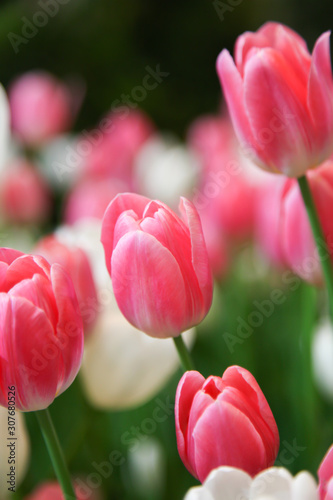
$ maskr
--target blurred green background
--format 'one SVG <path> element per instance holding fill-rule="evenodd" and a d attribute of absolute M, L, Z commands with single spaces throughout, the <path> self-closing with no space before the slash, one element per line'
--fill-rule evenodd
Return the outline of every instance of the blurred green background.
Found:
<path fill-rule="evenodd" d="M 171 74 L 155 89 L 150 91 L 140 105 L 151 117 L 160 129 L 169 130 L 183 137 L 192 120 L 204 113 L 215 113 L 221 104 L 221 91 L 215 71 L 215 61 L 218 54 L 225 46 L 231 51 L 236 37 L 245 30 L 255 30 L 267 20 L 281 21 L 298 31 L 307 41 L 311 50 L 316 37 L 332 27 L 333 5 L 332 1 L 290 0 L 252 0 L 216 2 L 209 0 L 130 1 L 94 0 L 70 0 L 59 7 L 59 12 L 26 43 L 20 44 L 16 54 L 8 36 L 10 32 L 22 36 L 22 26 L 42 8 L 37 0 L 2 1 L 0 11 L 0 80 L 6 88 L 11 80 L 19 74 L 32 69 L 44 69 L 63 79 L 75 79 L 85 84 L 86 95 L 75 126 L 76 130 L 92 127 L 110 107 L 112 102 L 142 83 L 148 65 Z M 282 450 L 295 442 L 306 450 L 299 452 L 287 466 L 293 473 L 305 467 L 315 473 L 320 460 L 333 440 L 333 408 L 316 394 L 314 412 L 305 405 L 314 403 L 303 394 L 305 376 L 300 339 L 303 313 L 316 315 L 315 297 L 303 284 L 295 291 L 285 290 L 287 299 L 245 342 L 236 345 L 233 353 L 228 350 L 223 333 L 237 331 L 239 315 L 244 319 L 253 309 L 253 300 L 263 301 L 274 287 L 284 290 L 280 277 L 271 283 L 265 281 L 243 282 L 235 269 L 220 289 L 215 312 L 200 329 L 200 336 L 194 350 L 194 357 L 199 370 L 206 376 L 213 374 L 220 375 L 229 364 L 239 364 L 251 370 L 265 393 L 279 426 Z M 80 384 L 77 380 L 70 389 L 54 403 L 51 410 L 72 471 L 85 477 L 93 471 L 91 461 L 101 462 L 112 450 L 119 449 L 127 458 L 128 448 L 121 443 L 121 435 L 151 415 L 156 405 L 155 399 L 141 408 L 126 412 L 104 413 L 91 409 L 81 394 Z M 178 456 L 174 431 L 174 421 L 172 415 L 152 433 L 165 450 L 166 467 L 165 490 L 150 500 L 182 499 L 188 487 L 196 483 L 183 466 Z M 27 421 L 33 441 L 31 464 L 27 477 L 14 498 L 22 498 L 41 480 L 54 477 L 34 415 L 28 414 Z M 143 499 L 129 479 L 126 459 L 124 466 L 115 468 L 114 473 L 101 484 L 106 499 Z M 158 396 L 163 400 L 168 396 L 173 399 L 181 370 Z M 223 13 L 223 3 L 232 7 Z"/>

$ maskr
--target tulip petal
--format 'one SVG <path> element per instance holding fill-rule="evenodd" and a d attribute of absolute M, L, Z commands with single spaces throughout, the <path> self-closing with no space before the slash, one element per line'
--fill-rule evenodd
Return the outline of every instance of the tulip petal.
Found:
<path fill-rule="evenodd" d="M 298 79 L 291 74 L 289 65 L 276 50 L 268 48 L 261 50 L 248 61 L 245 69 L 244 82 L 244 103 L 249 119 L 252 132 L 259 146 L 256 151 L 262 162 L 272 171 L 277 169 L 286 175 L 295 176 L 303 175 L 305 171 L 309 166 L 309 158 L 312 154 L 313 145 L 312 140 L 314 132 L 307 113 L 306 97 L 305 88 Z"/>
<path fill-rule="evenodd" d="M 293 480 L 292 487 L 292 500 L 312 500 L 317 498 L 317 485 L 315 480 L 311 474 L 305 471 L 301 471 L 303 472 L 298 473 Z"/>
<path fill-rule="evenodd" d="M 177 388 L 175 402 L 175 412 L 176 432 L 178 452 L 184 464 L 191 474 L 195 475 L 193 468 L 187 454 L 187 443 L 188 423 L 193 400 L 197 393 L 202 387 L 206 379 L 197 371 L 187 371 L 182 377 Z"/>
<path fill-rule="evenodd" d="M 257 498 L 261 496 L 264 498 L 283 498 L 290 500 L 294 500 L 291 494 L 293 478 L 289 471 L 281 467 L 273 467 L 266 470 L 256 476 L 252 482 L 250 487 L 249 498 Z"/>
<path fill-rule="evenodd" d="M 193 204 L 186 199 L 182 197 L 180 204 L 180 210 L 186 223 L 189 227 L 192 251 L 192 264 L 197 277 L 204 302 L 204 306 L 203 315 L 205 315 L 207 310 L 209 310 L 212 301 L 213 287 L 211 272 L 207 250 L 203 234 L 200 218 Z"/>
<path fill-rule="evenodd" d="M 319 155 L 317 159 L 317 164 L 324 160 L 331 152 L 333 148 L 333 142 L 331 139 L 333 132 L 333 84 L 329 41 L 330 33 L 326 31 L 317 41 L 313 51 L 311 67 L 309 78 L 308 93 L 308 105 L 310 113 L 314 123 L 314 127 L 318 138 L 318 146 Z"/>
<path fill-rule="evenodd" d="M 177 336 L 185 329 L 193 325 L 188 325 L 189 319 L 184 281 L 177 262 L 170 252 L 165 248 L 152 236 L 141 231 L 135 231 L 127 234 L 119 241 L 112 255 L 112 272 L 111 276 L 116 299 L 120 309 L 124 315 L 132 324 L 151 336 L 162 338 Z"/>
<path fill-rule="evenodd" d="M 327 452 L 322 461 L 319 467 L 318 472 L 319 484 L 319 488 L 320 500 L 324 500 L 327 487 L 327 483 L 329 482 L 333 475 L 333 444 Z"/>
<path fill-rule="evenodd" d="M 3 262 L 4 262 L 10 265 L 13 261 L 19 257 L 24 255 L 25 254 L 21 252 L 14 249 L 1 247 L 3 248 L 0 248 L 0 261 Z"/>
<path fill-rule="evenodd" d="M 54 263 L 51 267 L 51 281 L 58 310 L 58 321 L 56 333 L 54 336 L 54 345 L 58 346 L 59 353 L 57 357 L 58 359 L 58 382 L 57 395 L 61 394 L 71 385 L 79 370 L 83 354 L 83 323 L 73 284 L 69 276 L 62 266 Z"/>
<path fill-rule="evenodd" d="M 128 210 L 133 210 L 141 219 L 144 209 L 150 200 L 147 198 L 137 194 L 129 193 L 123 193 L 118 195 L 111 201 L 106 210 L 103 218 L 102 225 L 101 241 L 104 247 L 106 266 L 111 276 L 111 257 L 114 247 L 114 230 L 117 220 L 121 213 Z"/>
<path fill-rule="evenodd" d="M 254 151 L 257 151 L 257 146 L 244 106 L 244 97 L 243 82 L 240 74 L 234 63 L 233 59 L 228 51 L 224 49 L 219 56 L 216 63 L 218 76 L 219 76 L 226 100 L 228 105 L 228 109 L 231 117 L 236 134 L 242 146 L 253 148 Z"/>
<path fill-rule="evenodd" d="M 8 268 L 7 273 L 6 280 L 3 285 L 4 291 L 8 291 L 17 283 L 24 279 L 32 278 L 35 274 L 39 274 L 48 278 L 49 278 L 49 272 L 50 266 L 44 258 L 40 256 L 34 256 L 24 254 L 12 262 Z"/>
<path fill-rule="evenodd" d="M 239 499 L 246 500 L 251 483 L 251 476 L 244 471 L 233 467 L 223 466 L 212 471 L 207 478 L 204 484 L 204 488 L 212 494 L 214 499 L 218 500 L 223 492 L 223 500 L 232 500 Z"/>
<path fill-rule="evenodd" d="M 23 411 L 33 411 L 43 409 L 49 406 L 55 397 L 57 388 L 58 371 L 57 367 L 58 363 L 56 358 L 49 355 L 48 347 L 52 344 L 47 340 L 53 337 L 53 328 L 45 313 L 37 308 L 25 299 L 18 297 L 10 297 L 5 294 L 0 294 L 0 389 L 0 405 L 7 406 L 7 385 L 14 385 L 16 389 L 16 407 Z"/>
<path fill-rule="evenodd" d="M 260 436 L 250 420 L 236 408 L 228 403 L 217 400 L 207 408 L 197 423 L 193 432 L 193 437 L 195 444 L 194 454 L 191 459 L 195 466 L 198 479 L 203 482 L 211 470 L 222 465 L 226 465 L 236 467 L 244 470 L 251 475 L 254 475 L 267 466 L 266 455 L 266 451 Z"/>
<path fill-rule="evenodd" d="M 5 163 L 7 159 L 7 153 L 9 148 L 10 136 L 10 114 L 8 101 L 7 96 L 4 89 L 2 85 L 0 85 L 0 170 Z"/>
<path fill-rule="evenodd" d="M 253 375 L 247 370 L 238 366 L 232 366 L 227 368 L 223 375 L 222 380 L 226 386 L 233 387 L 241 392 L 246 399 L 247 405 L 251 405 L 255 412 L 259 413 L 263 421 L 264 425 L 269 429 L 269 431 L 273 436 L 273 441 L 276 447 L 274 461 L 278 452 L 279 444 L 279 435 L 277 426 L 274 417 L 266 399 L 261 389 Z M 272 440 L 268 440 L 270 443 Z"/>

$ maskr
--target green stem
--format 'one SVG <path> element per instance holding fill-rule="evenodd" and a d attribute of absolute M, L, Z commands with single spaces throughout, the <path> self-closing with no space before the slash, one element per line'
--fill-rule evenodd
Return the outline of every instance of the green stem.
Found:
<path fill-rule="evenodd" d="M 194 364 L 191 357 L 189 352 L 180 334 L 178 337 L 174 337 L 173 339 L 180 359 L 183 370 L 186 371 L 194 370 L 195 369 Z"/>
<path fill-rule="evenodd" d="M 321 225 L 317 213 L 314 202 L 306 176 L 304 175 L 298 179 L 299 186 L 307 212 L 312 230 L 318 252 L 318 254 L 321 264 L 324 278 L 328 293 L 330 314 L 332 322 L 333 324 L 333 276 L 330 255 Z"/>
<path fill-rule="evenodd" d="M 72 485 L 68 469 L 67 468 L 61 446 L 48 409 L 35 412 L 38 421 L 41 429 L 42 434 L 48 450 L 53 466 L 55 472 L 63 492 L 64 498 L 66 500 L 76 500 L 76 496 Z"/>
<path fill-rule="evenodd" d="M 317 436 L 316 435 L 317 424 L 316 419 L 316 394 L 313 380 L 312 365 L 312 338 L 314 326 L 316 319 L 316 289 L 304 283 L 301 290 L 302 294 L 301 301 L 302 301 L 301 328 L 299 341 L 300 355 L 300 372 L 297 377 L 300 382 L 300 406 L 303 410 L 303 421 L 300 423 L 303 428 L 303 434 L 302 439 L 307 445 L 307 451 L 308 459 L 314 456 Z M 310 467 L 308 462 L 305 467 Z"/>

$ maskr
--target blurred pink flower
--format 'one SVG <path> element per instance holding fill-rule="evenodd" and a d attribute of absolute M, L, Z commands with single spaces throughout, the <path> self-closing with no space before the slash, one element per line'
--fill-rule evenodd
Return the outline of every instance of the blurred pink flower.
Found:
<path fill-rule="evenodd" d="M 52 75 L 42 71 L 31 71 L 20 76 L 11 83 L 9 90 L 9 98 L 12 122 L 12 127 L 15 134 L 22 142 L 28 146 L 36 147 L 71 127 L 72 119 L 72 100 L 69 88 Z"/>
<path fill-rule="evenodd" d="M 16 159 L 6 166 L 6 170 L 2 173 L 0 191 L 0 204 L 3 218 L 8 222 L 21 223 L 39 223 L 45 221 L 50 213 L 51 205 L 51 195 L 50 190 L 46 183 L 34 166 L 24 159 Z"/>

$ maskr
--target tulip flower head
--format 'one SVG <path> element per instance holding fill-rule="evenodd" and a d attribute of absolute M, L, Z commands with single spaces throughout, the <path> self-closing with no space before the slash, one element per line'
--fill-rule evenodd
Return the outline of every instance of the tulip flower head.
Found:
<path fill-rule="evenodd" d="M 83 326 L 73 285 L 67 273 L 59 264 L 50 265 L 44 258 L 25 254 L 8 248 L 0 248 L 0 344 L 1 348 L 0 367 L 0 406 L 8 406 L 8 387 L 15 393 L 15 407 L 23 411 L 34 411 L 47 408 L 57 396 L 66 390 L 73 381 L 79 369 L 83 352 Z"/>
<path fill-rule="evenodd" d="M 130 323 L 151 336 L 162 338 L 175 337 L 182 332 L 199 323 L 206 315 L 212 302 L 212 278 L 207 251 L 198 214 L 193 204 L 182 197 L 180 204 L 181 219 L 164 204 L 136 194 L 126 193 L 116 196 L 109 205 L 103 218 L 101 239 L 105 253 L 106 265 L 111 277 L 114 292 L 119 308 Z"/>
<path fill-rule="evenodd" d="M 310 473 L 303 471 L 293 477 L 287 469 L 280 467 L 275 467 L 269 468 L 259 474 L 252 479 L 250 475 L 239 469 L 232 467 L 222 466 L 212 471 L 202 486 L 191 488 L 186 495 L 184 500 L 280 500 L 283 498 L 290 500 L 319 500 L 316 482 Z"/>
<path fill-rule="evenodd" d="M 317 41 L 311 55 L 308 50 L 305 41 L 295 32 L 282 24 L 270 22 L 263 25 L 256 33 L 246 32 L 237 39 L 235 50 L 235 63 L 227 50 L 223 50 L 217 59 L 217 70 L 225 96 L 236 133 L 244 149 L 260 167 L 266 170 L 284 174 L 290 177 L 300 177 L 310 168 L 316 167 L 330 156 L 333 148 L 333 85 L 329 41 L 329 32 L 322 34 Z"/>
<path fill-rule="evenodd" d="M 207 380 L 199 373 L 195 371 L 189 371 L 184 374 L 178 385 L 175 406 L 176 431 L 178 450 L 184 464 L 191 474 L 203 482 L 213 469 L 222 465 L 240 468 L 252 476 L 273 465 L 277 455 L 279 446 L 279 434 L 274 418 L 267 402 L 255 379 L 247 370 L 237 366 L 232 366 L 225 371 L 222 378 L 215 376 L 210 376 Z"/>

